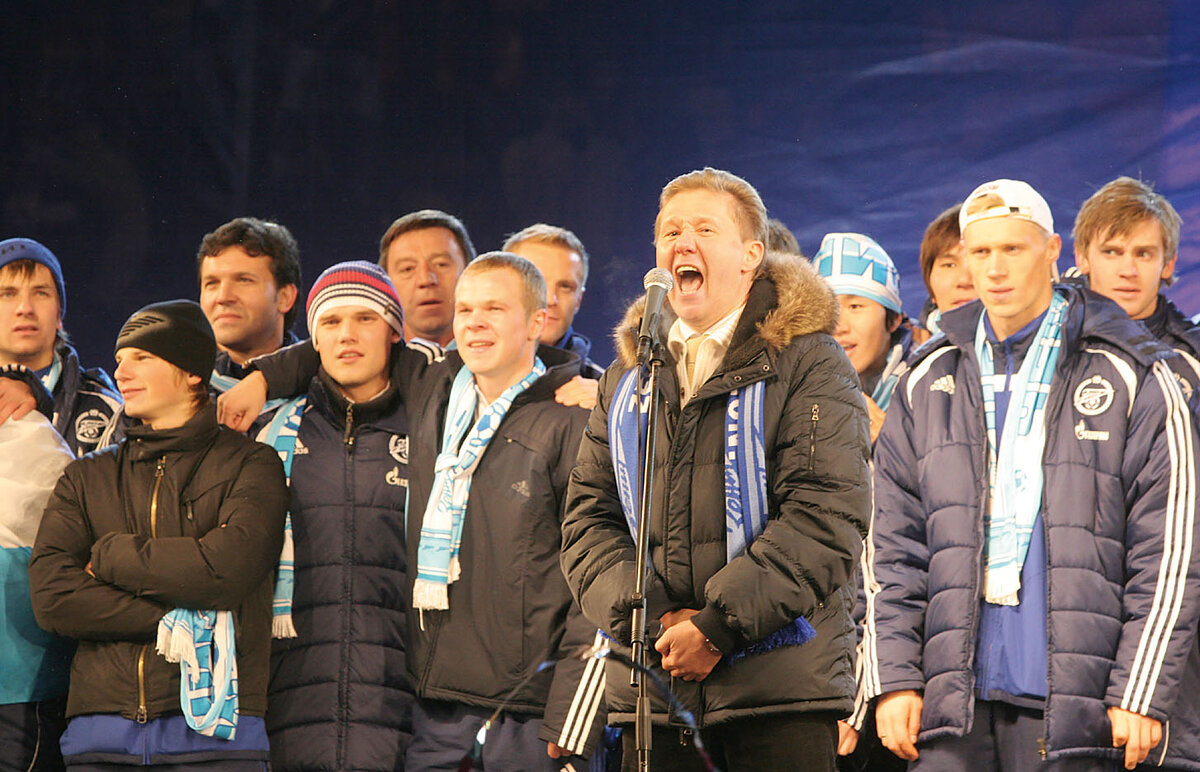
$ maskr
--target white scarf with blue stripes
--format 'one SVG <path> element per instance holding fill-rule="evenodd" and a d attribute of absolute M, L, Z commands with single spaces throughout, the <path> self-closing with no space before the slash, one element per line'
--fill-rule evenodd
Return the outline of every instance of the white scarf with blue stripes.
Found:
<path fill-rule="evenodd" d="M 1046 436 L 1046 404 L 1061 345 L 1061 329 L 1067 301 L 1055 292 L 1050 306 L 1020 367 L 1009 384 L 1010 399 L 999 445 L 996 434 L 996 407 L 994 379 L 1006 377 L 994 374 L 995 368 L 985 328 L 986 313 L 980 316 L 975 338 L 975 351 L 980 368 L 988 441 L 989 500 L 984 517 L 986 544 L 985 553 L 984 600 L 997 605 L 1018 605 L 1021 572 L 1042 500 L 1044 477 L 1042 462 Z"/>

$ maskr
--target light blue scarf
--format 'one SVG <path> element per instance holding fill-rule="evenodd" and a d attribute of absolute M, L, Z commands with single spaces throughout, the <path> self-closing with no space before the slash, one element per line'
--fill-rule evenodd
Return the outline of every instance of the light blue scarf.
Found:
<path fill-rule="evenodd" d="M 209 380 L 210 387 L 219 394 L 223 394 L 241 382 L 240 380 L 231 376 L 220 374 L 214 370 L 211 374 Z M 287 398 L 277 398 L 266 401 L 258 414 L 262 415 L 270 412 L 289 401 Z"/>
<path fill-rule="evenodd" d="M 1002 436 L 997 448 L 996 426 L 995 380 L 1006 376 L 994 375 L 995 367 L 985 328 L 986 313 L 980 316 L 975 338 L 975 351 L 980 368 L 988 441 L 989 500 L 984 520 L 987 541 L 984 583 L 984 600 L 997 605 L 1018 605 L 1021 572 L 1042 500 L 1044 481 L 1042 462 L 1046 436 L 1045 408 L 1061 344 L 1061 329 L 1067 301 L 1056 292 L 1030 349 L 1009 385 L 1010 398 Z"/>
<path fill-rule="evenodd" d="M 769 519 L 763 409 L 766 381 L 760 381 L 732 391 L 727 399 L 724 438 L 724 474 L 727 562 L 741 556 L 764 529 Z M 642 418 L 639 402 L 648 396 L 644 391 L 639 395 L 639 370 L 634 368 L 626 372 L 619 381 L 609 413 L 609 441 L 618 494 L 630 533 L 636 544 L 639 513 L 640 471 L 638 466 L 639 430 Z M 815 630 L 804 617 L 798 617 L 790 624 L 730 656 L 730 662 L 782 646 L 803 644 L 815 636 Z"/>
<path fill-rule="evenodd" d="M 448 585 L 459 578 L 462 570 L 458 559 L 466 510 L 474 471 L 516 397 L 523 392 L 546 372 L 546 366 L 536 357 L 531 371 L 509 388 L 475 420 L 478 395 L 473 374 L 464 366 L 460 369 L 452 385 L 443 436 L 442 449 L 435 462 L 435 477 L 424 514 L 419 540 L 417 575 L 413 590 L 413 607 L 422 610 L 448 610 Z"/>
<path fill-rule="evenodd" d="M 179 662 L 181 672 L 180 703 L 188 726 L 200 734 L 226 740 L 234 740 L 239 715 L 238 676 L 233 616 L 231 611 L 173 609 L 159 621 L 156 650 L 170 662 Z"/>
<path fill-rule="evenodd" d="M 294 543 L 290 511 L 285 518 L 284 542 L 280 555 L 274 592 L 273 605 L 272 636 L 276 638 L 295 638 L 297 634 L 292 617 L 292 608 L 294 593 Z M 274 448 L 282 461 L 289 487 L 300 425 L 308 399 L 303 396 L 291 400 L 284 409 L 279 410 L 272 419 L 258 434 L 257 440 Z"/>

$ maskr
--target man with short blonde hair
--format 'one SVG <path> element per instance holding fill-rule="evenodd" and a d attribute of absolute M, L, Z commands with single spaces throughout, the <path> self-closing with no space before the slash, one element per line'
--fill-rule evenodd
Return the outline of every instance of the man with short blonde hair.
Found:
<path fill-rule="evenodd" d="M 944 313 L 940 344 L 921 349 L 898 385 L 875 450 L 875 493 L 860 674 L 869 698 L 876 697 L 876 726 L 881 741 L 916 770 L 961 770 L 988 758 L 998 771 L 1107 769 L 1117 757 L 1131 770 L 1163 739 L 1163 722 L 1194 697 L 1182 686 L 1200 615 L 1200 565 L 1193 557 L 1197 438 L 1185 397 L 1169 363 L 1171 352 L 1144 334 L 1115 306 L 1075 287 L 1052 282 L 1061 243 L 1047 202 L 1026 182 L 1001 179 L 977 187 L 959 212 L 967 263 L 981 300 Z M 1195 729 L 1185 720 L 1155 763 L 1197 765 L 1200 756 Z"/>
<path fill-rule="evenodd" d="M 604 369 L 590 360 L 591 341 L 574 330 L 573 323 L 583 301 L 589 272 L 589 259 L 585 248 L 577 236 L 567 229 L 539 222 L 509 236 L 501 249 L 525 258 L 534 264 L 544 277 L 547 290 L 546 300 L 547 318 L 542 338 L 543 343 L 572 351 L 582 359 L 581 375 L 597 381 Z"/>

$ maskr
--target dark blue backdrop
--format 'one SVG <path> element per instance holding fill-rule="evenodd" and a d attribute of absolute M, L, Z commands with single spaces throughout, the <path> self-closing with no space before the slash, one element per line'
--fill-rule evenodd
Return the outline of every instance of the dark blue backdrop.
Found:
<path fill-rule="evenodd" d="M 593 272 L 580 325 L 608 358 L 607 332 L 651 263 L 650 231 L 659 187 L 672 176 L 709 163 L 749 178 L 810 255 L 828 230 L 857 230 L 875 236 L 900 266 L 905 307 L 915 313 L 924 298 L 915 256 L 926 222 L 984 180 L 1005 175 L 1028 180 L 1048 197 L 1066 241 L 1078 205 L 1094 188 L 1119 174 L 1140 175 L 1171 197 L 1185 219 L 1179 282 L 1170 292 L 1191 312 L 1200 311 L 1200 3 L 1139 0 L 882 3 L 787 2 L 575 3 L 546 0 L 437 0 L 421 4 L 170 0 L 109 4 L 77 1 L 5 4 L 0 32 L 0 234 L 38 237 L 65 262 L 70 303 L 66 324 L 90 361 L 108 365 L 116 328 L 134 307 L 169 296 L 195 296 L 194 252 L 204 232 L 241 213 L 276 218 L 298 235 L 308 280 L 333 261 L 375 257 L 378 237 L 394 216 L 419 207 L 438 207 L 462 216 L 480 249 L 496 248 L 506 234 L 540 219 L 575 229 L 592 252 Z"/>

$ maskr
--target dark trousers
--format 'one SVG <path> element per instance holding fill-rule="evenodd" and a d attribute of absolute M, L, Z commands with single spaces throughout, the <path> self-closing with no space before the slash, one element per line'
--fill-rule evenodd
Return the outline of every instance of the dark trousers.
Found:
<path fill-rule="evenodd" d="M 766 770 L 804 770 L 808 772 L 834 772 L 838 733 L 834 714 L 789 714 L 733 720 L 705 728 L 701 733 L 705 748 L 714 764 L 725 772 L 762 772 Z M 654 726 L 649 768 L 654 772 L 702 772 L 706 768 L 691 742 L 691 736 L 676 728 Z M 637 772 L 638 758 L 633 730 L 627 726 L 624 731 L 622 768 L 623 772 Z"/>
<path fill-rule="evenodd" d="M 458 770 L 463 759 L 471 753 L 479 730 L 493 710 L 445 701 L 418 699 L 413 709 L 413 735 L 405 759 L 405 768 L 410 772 L 429 770 Z M 502 713 L 487 732 L 480 759 L 474 763 L 473 769 L 489 772 L 558 772 L 569 764 L 580 772 L 588 769 L 587 762 L 577 757 L 554 760 L 547 755 L 547 742 L 537 737 L 542 727 L 541 717 L 509 713 Z"/>
<path fill-rule="evenodd" d="M 1042 711 L 999 702 L 976 700 L 972 730 L 965 737 L 943 737 L 917 745 L 919 759 L 909 765 L 910 772 L 960 772 L 965 769 L 980 772 L 1106 772 L 1123 768 L 1118 762 L 1102 759 L 1076 758 L 1048 762 L 1041 759 L 1040 750 L 1044 735 L 1044 720 Z"/>
<path fill-rule="evenodd" d="M 61 772 L 64 768 L 58 740 L 65 728 L 65 698 L 37 702 L 0 705 L 0 772 Z"/>

